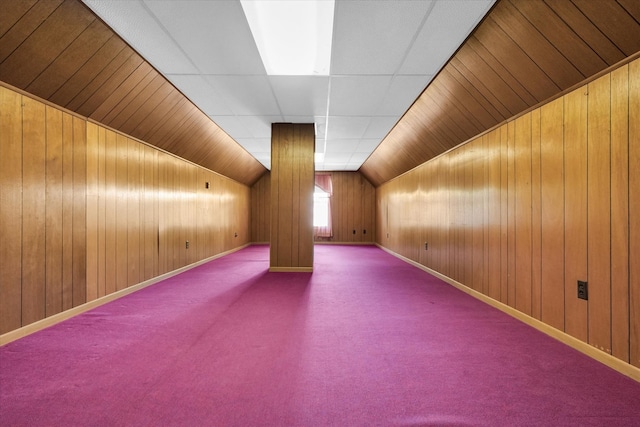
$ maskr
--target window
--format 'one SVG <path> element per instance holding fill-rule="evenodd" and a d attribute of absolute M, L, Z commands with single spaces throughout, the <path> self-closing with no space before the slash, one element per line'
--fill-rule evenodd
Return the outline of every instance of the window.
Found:
<path fill-rule="evenodd" d="M 314 227 L 327 227 L 329 224 L 329 199 L 330 195 L 319 187 L 315 185 L 314 198 L 314 206 L 313 223 Z"/>
<path fill-rule="evenodd" d="M 331 211 L 332 183 L 330 173 L 316 173 L 315 178 L 314 203 L 314 218 L 313 222 L 314 226 L 314 239 L 322 240 L 323 239 L 330 239 L 332 236 Z"/>

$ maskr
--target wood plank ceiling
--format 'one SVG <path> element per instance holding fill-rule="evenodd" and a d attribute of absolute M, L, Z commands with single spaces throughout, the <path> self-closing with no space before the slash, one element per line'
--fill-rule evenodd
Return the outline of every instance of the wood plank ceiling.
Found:
<path fill-rule="evenodd" d="M 573 86 L 640 51 L 640 0 L 500 0 L 362 166 L 360 170 L 373 184 L 377 186 L 403 173 Z"/>
<path fill-rule="evenodd" d="M 550 98 L 640 51 L 640 0 L 499 0 L 492 10 L 362 166 L 360 171 L 376 186 L 385 182 Z M 250 186 L 266 169 L 214 123 L 78 0 L 19 0 L 4 8 L 0 16 L 0 80 Z"/>
<path fill-rule="evenodd" d="M 78 0 L 11 0 L 11 7 L 3 7 L 0 16 L 0 80 L 84 116 L 120 131 L 247 185 L 251 185 L 266 171 L 264 167 L 214 123 L 86 7 Z"/>

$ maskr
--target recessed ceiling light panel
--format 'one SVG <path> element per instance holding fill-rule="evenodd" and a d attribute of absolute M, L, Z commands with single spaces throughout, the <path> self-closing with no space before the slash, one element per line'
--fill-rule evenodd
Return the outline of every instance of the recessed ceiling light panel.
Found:
<path fill-rule="evenodd" d="M 242 6 L 268 75 L 329 75 L 330 69 L 332 34 L 333 34 L 334 0 L 241 0 Z"/>

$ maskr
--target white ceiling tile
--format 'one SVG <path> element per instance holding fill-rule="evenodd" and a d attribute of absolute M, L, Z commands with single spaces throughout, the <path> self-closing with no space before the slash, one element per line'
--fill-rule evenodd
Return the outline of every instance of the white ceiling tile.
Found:
<path fill-rule="evenodd" d="M 370 118 L 368 117 L 352 117 L 330 116 L 328 119 L 328 128 L 326 137 L 329 139 L 358 139 L 362 138 L 369 124 Z"/>
<path fill-rule="evenodd" d="M 329 76 L 270 76 L 269 78 L 278 103 L 283 115 L 301 115 L 312 116 L 325 115 L 327 110 L 327 105 L 329 82 Z"/>
<path fill-rule="evenodd" d="M 272 91 L 268 80 L 266 76 L 208 75 L 204 77 L 212 86 L 224 99 L 234 113 L 238 115 L 280 115 L 281 113 Z"/>
<path fill-rule="evenodd" d="M 198 70 L 176 44 L 172 38 L 156 20 L 141 1 L 125 1 L 84 0 L 84 2 L 141 55 L 151 64 L 162 73 L 198 74 Z"/>
<path fill-rule="evenodd" d="M 493 0 L 437 0 L 423 27 L 400 70 L 400 74 L 416 74 L 435 75 L 449 59 L 493 4 Z"/>
<path fill-rule="evenodd" d="M 357 153 L 353 153 L 349 161 L 350 164 L 358 165 L 358 167 L 369 157 L 370 153 L 359 153 L 355 152 Z"/>
<path fill-rule="evenodd" d="M 271 138 L 237 138 L 236 141 L 241 145 L 248 151 L 252 153 L 269 153 L 271 148 Z"/>
<path fill-rule="evenodd" d="M 329 153 L 325 153 L 324 162 L 327 163 L 344 163 L 348 162 L 352 154 L 351 152 L 333 152 Z"/>
<path fill-rule="evenodd" d="M 358 139 L 328 139 L 326 142 L 326 151 L 330 153 L 351 153 L 355 151 L 358 145 L 359 141 Z"/>
<path fill-rule="evenodd" d="M 365 132 L 363 133 L 362 138 L 370 139 L 374 139 L 376 138 L 380 139 L 384 138 L 397 122 L 399 120 L 400 116 L 396 117 L 377 117 L 371 120 Z"/>
<path fill-rule="evenodd" d="M 250 130 L 243 119 L 236 116 L 210 116 L 214 122 L 234 139 L 237 140 L 241 138 L 254 138 Z"/>
<path fill-rule="evenodd" d="M 316 148 L 328 157 L 316 165 L 321 170 L 357 170 L 363 158 L 374 150 L 428 83 L 432 76 L 448 59 L 492 4 L 494 0 L 338 0 L 336 5 L 331 76 L 317 77 L 267 76 L 240 4 L 237 0 L 204 1 L 200 0 L 85 0 L 90 7 L 193 102 L 269 169 L 270 163 L 271 122 L 316 123 Z"/>
<path fill-rule="evenodd" d="M 182 74 L 176 75 L 169 74 L 167 77 L 176 87 L 206 114 L 210 116 L 221 115 L 232 115 L 233 113 L 230 108 L 226 105 L 225 101 L 221 95 L 200 75 L 186 75 Z"/>
<path fill-rule="evenodd" d="M 254 138 L 271 138 L 271 127 L 272 123 L 277 123 L 282 122 L 281 116 L 239 116 L 239 117 L 250 131 Z"/>
<path fill-rule="evenodd" d="M 244 15 L 240 2 L 235 0 L 197 1 L 152 0 L 145 0 L 146 5 L 168 31 L 182 49 L 203 74 L 265 74 L 265 70 L 251 32 Z"/>
<path fill-rule="evenodd" d="M 335 8 L 334 29 L 334 42 L 332 48 L 332 57 L 331 74 L 394 74 L 398 69 L 416 33 L 419 29 L 425 15 L 431 7 L 431 1 L 397 0 L 373 1 L 363 0 L 337 1 Z"/>
<path fill-rule="evenodd" d="M 354 151 L 360 153 L 370 153 L 377 148 L 381 140 L 379 138 L 377 139 L 361 139 L 357 147 Z"/>
<path fill-rule="evenodd" d="M 347 164 L 347 162 L 324 162 L 321 169 L 317 167 L 317 170 L 330 171 L 344 171 Z"/>
<path fill-rule="evenodd" d="M 340 76 L 331 78 L 329 114 L 332 116 L 337 115 L 357 116 L 374 115 L 379 107 L 385 96 L 388 88 L 392 80 L 392 76 Z"/>
<path fill-rule="evenodd" d="M 431 79 L 431 76 L 395 76 L 392 81 L 388 91 L 384 99 L 379 105 L 376 115 L 381 116 L 402 116 L 422 92 L 425 88 Z"/>

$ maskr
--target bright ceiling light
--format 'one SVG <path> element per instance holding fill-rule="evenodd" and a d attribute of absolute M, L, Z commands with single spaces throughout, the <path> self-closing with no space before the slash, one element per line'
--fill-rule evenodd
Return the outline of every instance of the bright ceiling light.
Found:
<path fill-rule="evenodd" d="M 241 0 L 241 4 L 255 40 L 264 65 L 268 75 L 304 75 L 308 76 L 321 75 L 329 75 L 333 26 L 334 0 Z"/>

